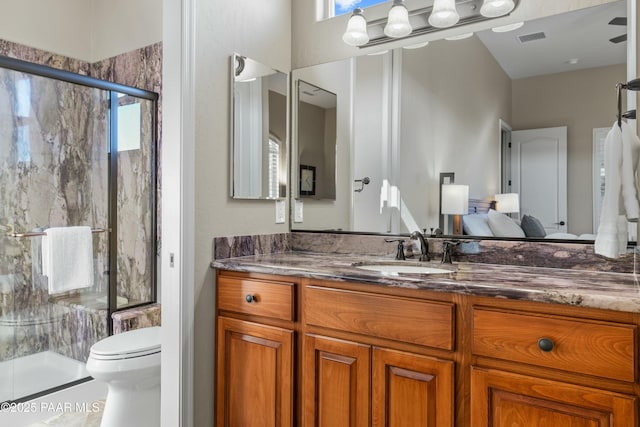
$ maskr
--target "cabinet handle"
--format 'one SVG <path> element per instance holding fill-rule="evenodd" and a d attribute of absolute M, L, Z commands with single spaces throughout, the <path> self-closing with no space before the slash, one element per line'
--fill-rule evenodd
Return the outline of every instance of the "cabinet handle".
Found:
<path fill-rule="evenodd" d="M 245 298 L 245 299 L 247 302 L 248 303 L 257 302 L 257 300 L 255 296 L 250 294 L 247 294 Z"/>
<path fill-rule="evenodd" d="M 554 346 L 554 344 L 552 340 L 548 338 L 542 338 L 538 339 L 538 345 L 539 349 L 545 352 L 549 352 L 553 350 Z"/>

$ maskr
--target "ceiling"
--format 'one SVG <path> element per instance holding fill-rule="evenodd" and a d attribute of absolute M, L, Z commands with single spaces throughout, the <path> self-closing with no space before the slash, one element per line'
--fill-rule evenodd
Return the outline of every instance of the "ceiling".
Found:
<path fill-rule="evenodd" d="M 626 26 L 607 24 L 615 17 L 626 17 L 626 0 L 615 2 L 527 22 L 519 30 L 503 33 L 495 33 L 490 30 L 479 32 L 477 35 L 512 79 L 517 79 L 547 74 L 563 72 L 609 65 L 626 63 L 626 42 L 614 44 L 608 40 L 626 33 Z M 519 41 L 518 36 L 531 34 L 544 31 L 546 38 L 525 43 Z M 568 62 L 574 58 L 578 60 L 574 65 Z"/>

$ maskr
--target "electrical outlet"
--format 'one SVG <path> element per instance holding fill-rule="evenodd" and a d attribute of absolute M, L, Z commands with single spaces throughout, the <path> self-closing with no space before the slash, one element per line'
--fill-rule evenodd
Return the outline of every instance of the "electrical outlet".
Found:
<path fill-rule="evenodd" d="M 285 223 L 286 217 L 286 205 L 285 200 L 276 200 L 275 203 L 275 223 L 277 224 L 281 224 Z"/>
<path fill-rule="evenodd" d="M 300 200 L 295 200 L 294 203 L 294 222 L 299 223 L 303 222 L 303 202 Z"/>

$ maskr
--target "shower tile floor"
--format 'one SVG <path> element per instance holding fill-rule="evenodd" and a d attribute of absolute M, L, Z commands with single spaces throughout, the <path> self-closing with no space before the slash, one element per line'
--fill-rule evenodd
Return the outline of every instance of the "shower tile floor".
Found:
<path fill-rule="evenodd" d="M 61 427 L 99 427 L 102 417 L 105 400 L 100 400 L 95 402 L 98 409 L 94 412 L 72 412 L 60 414 L 52 417 L 46 420 L 29 425 L 28 427 L 50 427 L 54 426 Z"/>

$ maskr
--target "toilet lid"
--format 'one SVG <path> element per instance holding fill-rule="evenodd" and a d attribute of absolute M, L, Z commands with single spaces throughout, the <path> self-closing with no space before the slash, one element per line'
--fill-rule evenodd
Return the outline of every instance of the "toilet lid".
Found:
<path fill-rule="evenodd" d="M 91 348 L 90 352 L 93 357 L 99 359 L 123 359 L 143 356 L 160 352 L 161 345 L 160 342 L 160 327 L 150 327 L 146 328 L 129 331 L 108 337 L 94 344 Z"/>

